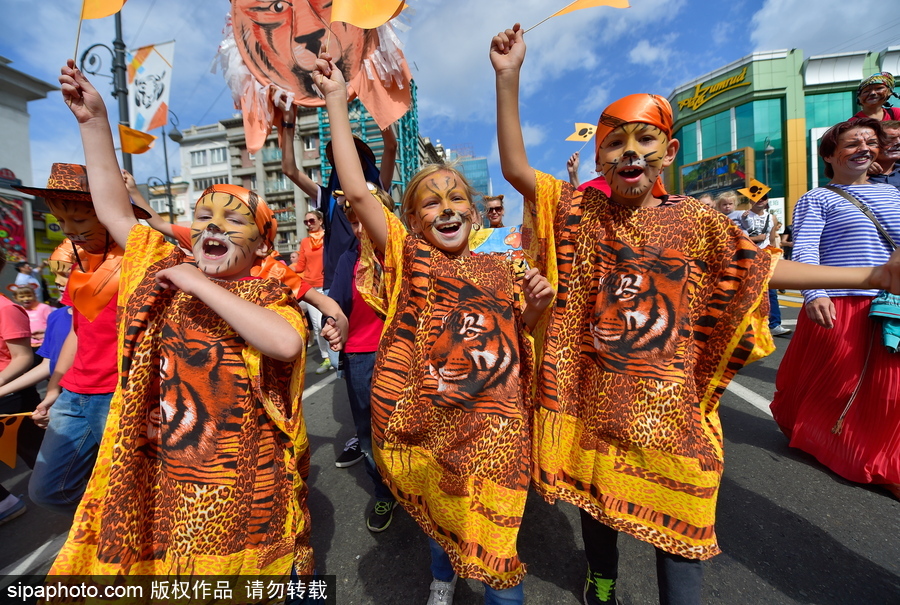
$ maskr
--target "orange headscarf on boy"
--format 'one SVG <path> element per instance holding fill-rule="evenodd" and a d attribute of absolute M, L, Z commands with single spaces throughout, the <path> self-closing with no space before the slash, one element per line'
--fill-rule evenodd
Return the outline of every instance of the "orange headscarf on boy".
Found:
<path fill-rule="evenodd" d="M 667 99 L 657 95 L 643 93 L 630 95 L 622 98 L 609 105 L 602 113 L 599 119 L 595 135 L 595 160 L 599 153 L 600 147 L 604 139 L 615 129 L 627 123 L 644 123 L 652 125 L 663 131 L 670 140 L 672 139 L 673 115 L 672 109 Z M 652 193 L 656 198 L 667 194 L 660 175 L 654 185 Z"/>

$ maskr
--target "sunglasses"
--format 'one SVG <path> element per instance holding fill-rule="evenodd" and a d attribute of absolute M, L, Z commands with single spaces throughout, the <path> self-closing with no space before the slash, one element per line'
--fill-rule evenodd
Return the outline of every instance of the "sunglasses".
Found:
<path fill-rule="evenodd" d="M 504 207 L 491 207 L 493 208 L 489 208 L 485 211 L 488 213 L 497 213 L 502 212 L 503 208 Z"/>
<path fill-rule="evenodd" d="M 318 220 L 318 219 L 313 218 L 315 219 L 305 219 L 303 222 L 304 224 L 309 225 L 315 224 Z"/>

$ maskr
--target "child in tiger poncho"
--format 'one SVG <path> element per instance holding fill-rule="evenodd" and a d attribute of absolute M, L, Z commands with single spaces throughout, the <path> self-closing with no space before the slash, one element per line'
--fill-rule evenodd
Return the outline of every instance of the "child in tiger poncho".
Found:
<path fill-rule="evenodd" d="M 597 172 L 602 172 L 610 188 L 609 196 L 594 188 L 579 192 L 569 184 L 530 168 L 522 136 L 518 99 L 519 77 L 525 54 L 524 34 L 518 24 L 493 37 L 489 56 L 496 73 L 498 140 L 503 175 L 525 198 L 523 239 L 531 245 L 546 242 L 552 254 L 534 258 L 560 291 L 547 327 L 536 392 L 533 482 L 548 502 L 562 499 L 580 507 L 588 570 L 583 592 L 586 605 L 616 602 L 617 536 L 622 531 L 655 546 L 660 602 L 667 605 L 698 604 L 701 596 L 702 561 L 720 553 L 715 534 L 715 507 L 724 464 L 723 440 L 717 405 L 728 383 L 742 366 L 769 353 L 774 347 L 767 325 L 767 288 L 810 289 L 824 283 L 900 289 L 900 251 L 882 267 L 825 267 L 778 260 L 781 255 L 757 247 L 731 221 L 689 197 L 668 195 L 659 176 L 674 161 L 679 143 L 672 135 L 673 115 L 667 99 L 651 94 L 633 94 L 613 102 L 601 114 L 595 136 Z"/>
<path fill-rule="evenodd" d="M 373 452 L 383 478 L 401 504 L 429 536 L 433 578 L 429 604 L 451 604 L 457 577 L 475 578 L 485 585 L 485 603 L 522 603 L 524 569 L 515 547 L 529 485 L 530 413 L 528 390 L 533 355 L 523 330 L 534 325 L 555 294 L 545 279 L 531 268 L 518 280 L 511 263 L 501 254 L 472 255 L 468 236 L 477 217 L 470 187 L 458 171 L 442 166 L 428 166 L 411 178 L 400 211 L 413 234 L 408 233 L 397 217 L 385 208 L 366 183 L 356 155 L 347 112 L 347 92 L 341 71 L 324 55 L 316 62 L 315 83 L 324 92 L 331 126 L 335 163 L 345 196 L 365 230 L 356 284 L 368 303 L 385 316 L 385 326 L 374 368 L 371 400 Z M 384 258 L 381 288 L 372 281 L 375 250 Z"/>
<path fill-rule="evenodd" d="M 310 521 L 306 505 L 309 450 L 300 403 L 304 374 L 305 326 L 295 301 L 275 280 L 251 278 L 252 267 L 267 254 L 277 227 L 271 212 L 259 196 L 238 186 L 216 185 L 206 190 L 196 205 L 191 229 L 195 265 L 182 264 L 185 254 L 133 218 L 125 186 L 119 171 L 105 107 L 98 93 L 69 60 L 60 77 L 63 96 L 79 123 L 98 216 L 125 252 L 121 273 L 119 339 L 121 384 L 116 390 L 98 460 L 67 541 L 51 569 L 50 576 L 86 576 L 141 575 L 186 578 L 193 576 L 269 576 L 286 581 L 290 574 L 311 575 L 314 565 L 309 539 Z M 339 329 L 328 326 L 332 342 L 340 341 Z"/>

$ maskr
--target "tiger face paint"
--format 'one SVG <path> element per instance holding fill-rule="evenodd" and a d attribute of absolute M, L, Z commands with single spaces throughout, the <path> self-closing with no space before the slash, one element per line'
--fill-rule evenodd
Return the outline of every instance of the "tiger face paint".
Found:
<path fill-rule="evenodd" d="M 46 198 L 47 205 L 59 223 L 61 229 L 68 239 L 89 253 L 103 253 L 107 245 L 111 242 L 106 229 L 99 220 L 92 205 L 88 203 L 65 200 Z"/>
<path fill-rule="evenodd" d="M 437 248 L 454 256 L 469 252 L 468 241 L 474 218 L 474 209 L 465 185 L 456 175 L 449 171 L 440 170 L 420 182 L 413 196 L 409 225 L 413 232 L 420 235 Z"/>
<path fill-rule="evenodd" d="M 267 255 L 268 247 L 261 236 L 250 208 L 235 196 L 225 192 L 216 191 L 207 194 L 200 198 L 195 208 L 194 217 L 191 227 L 191 234 L 193 255 L 201 271 L 208 276 L 223 279 L 238 279 L 250 276 L 250 271 L 258 257 Z"/>
<path fill-rule="evenodd" d="M 880 150 L 880 144 L 876 133 L 871 128 L 859 127 L 840 133 L 834 153 L 822 159 L 830 165 L 834 173 L 834 181 L 841 184 L 861 184 L 868 181 L 867 172 L 869 167 L 876 158 Z"/>
<path fill-rule="evenodd" d="M 610 132 L 599 146 L 597 157 L 597 171 L 603 173 L 612 191 L 611 198 L 618 203 L 633 206 L 648 206 L 657 205 L 652 194 L 652 188 L 663 169 L 673 163 L 678 147 L 678 140 L 670 140 L 664 131 L 650 124 L 634 122 L 624 124 Z"/>

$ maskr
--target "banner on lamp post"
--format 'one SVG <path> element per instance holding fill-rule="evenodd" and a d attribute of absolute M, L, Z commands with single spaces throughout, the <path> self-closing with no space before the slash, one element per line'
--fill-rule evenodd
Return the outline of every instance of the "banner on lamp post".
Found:
<path fill-rule="evenodd" d="M 171 87 L 171 76 L 174 53 L 174 41 L 160 44 L 151 45 L 127 52 L 127 81 L 129 105 L 129 119 L 131 128 L 142 132 L 146 132 L 165 125 L 167 121 L 169 95 Z"/>

